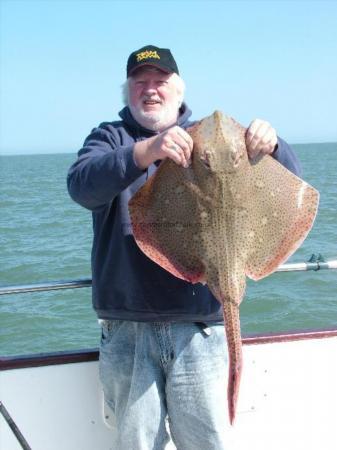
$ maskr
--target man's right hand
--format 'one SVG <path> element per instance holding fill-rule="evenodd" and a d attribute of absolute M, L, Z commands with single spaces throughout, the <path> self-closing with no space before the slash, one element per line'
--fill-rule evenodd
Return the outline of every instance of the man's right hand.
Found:
<path fill-rule="evenodd" d="M 134 159 L 137 166 L 142 169 L 145 169 L 157 160 L 162 160 L 168 158 L 172 159 L 176 164 L 181 165 L 186 168 L 190 165 L 191 155 L 193 148 L 193 143 L 192 139 L 187 132 L 177 125 L 155 136 L 139 142 L 135 143 L 134 148 Z"/>

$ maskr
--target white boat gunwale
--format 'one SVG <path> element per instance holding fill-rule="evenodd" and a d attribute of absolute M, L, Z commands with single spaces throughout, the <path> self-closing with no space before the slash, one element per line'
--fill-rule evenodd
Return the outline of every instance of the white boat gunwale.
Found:
<path fill-rule="evenodd" d="M 321 448 L 335 450 L 337 443 L 335 427 L 337 365 L 334 356 L 337 348 L 337 327 L 332 330 L 315 330 L 281 333 L 272 333 L 256 336 L 243 336 L 244 367 L 237 419 L 234 428 L 224 422 L 229 448 L 236 450 L 244 450 L 252 446 L 261 450 L 284 450 L 284 448 L 314 450 Z M 5 419 L 0 416 L 0 428 L 1 442 L 7 450 L 20 450 L 24 448 L 36 450 L 64 450 L 72 448 L 105 450 L 111 447 L 111 429 L 115 426 L 114 417 L 106 406 L 99 378 L 98 349 L 93 349 L 18 356 L 0 357 L 0 399 L 22 434 L 31 447 L 21 447 Z M 175 450 L 171 442 L 165 450 Z M 218 397 L 225 402 L 225 391 Z M 283 429 L 280 435 L 280 423 Z"/>
<path fill-rule="evenodd" d="M 0 356 L 0 371 L 7 370 L 29 368 L 44 366 L 59 365 L 95 361 L 99 360 L 99 351 L 96 347 L 92 349 L 84 349 L 65 351 L 40 353 L 23 355 L 5 356 Z M 337 336 L 337 328 L 332 328 L 328 329 L 316 329 L 281 332 L 252 334 L 243 335 L 242 341 L 243 345 L 254 345 L 295 341 L 313 339 L 323 339 Z"/>

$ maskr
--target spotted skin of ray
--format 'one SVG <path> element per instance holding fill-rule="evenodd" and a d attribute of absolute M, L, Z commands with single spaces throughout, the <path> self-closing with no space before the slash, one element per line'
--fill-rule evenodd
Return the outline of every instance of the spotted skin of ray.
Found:
<path fill-rule="evenodd" d="M 229 420 L 234 423 L 242 368 L 242 351 L 240 327 L 239 307 L 244 295 L 247 276 L 254 280 L 258 280 L 270 274 L 300 246 L 311 228 L 317 212 L 319 195 L 316 190 L 286 169 L 269 155 L 249 161 L 245 145 L 245 129 L 233 119 L 217 111 L 187 130 L 193 140 L 192 162 L 189 168 L 183 168 L 168 159 L 161 163 L 157 171 L 134 196 L 128 204 L 135 238 L 142 251 L 150 258 L 172 274 L 192 283 L 206 283 L 213 294 L 222 305 L 229 356 L 228 400 Z"/>

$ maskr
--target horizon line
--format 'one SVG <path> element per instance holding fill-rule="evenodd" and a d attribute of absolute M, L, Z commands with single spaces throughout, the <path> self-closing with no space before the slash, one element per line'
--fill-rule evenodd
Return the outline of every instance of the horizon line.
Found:
<path fill-rule="evenodd" d="M 37 155 L 59 155 L 64 154 L 62 155 L 69 154 L 67 155 L 73 154 L 77 155 L 78 151 L 70 152 L 72 151 L 51 151 L 43 152 L 39 151 L 33 152 L 29 151 L 24 153 L 19 153 L 21 152 L 16 153 L 16 151 L 12 152 L 5 152 L 3 153 L 0 149 L 0 156 L 27 156 L 32 155 L 30 156 Z M 323 145 L 332 144 L 336 144 L 337 146 L 337 141 L 320 141 L 318 142 L 302 142 L 292 143 L 288 144 L 291 146 L 306 145 L 316 145 L 325 144 Z"/>

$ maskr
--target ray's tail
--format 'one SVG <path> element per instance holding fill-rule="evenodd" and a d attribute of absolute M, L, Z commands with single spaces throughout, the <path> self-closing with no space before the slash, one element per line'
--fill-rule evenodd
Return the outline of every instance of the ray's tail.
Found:
<path fill-rule="evenodd" d="M 228 400 L 228 407 L 230 424 L 233 425 L 235 420 L 237 402 L 238 400 L 240 383 L 242 370 L 242 357 L 238 360 L 233 361 L 230 355 L 229 373 L 228 386 L 227 392 Z"/>
<path fill-rule="evenodd" d="M 228 402 L 229 419 L 232 426 L 234 424 L 239 393 L 240 384 L 242 369 L 242 347 L 240 327 L 239 310 L 239 306 L 230 302 L 225 302 L 223 310 L 224 312 L 224 320 L 227 340 L 229 360 L 229 372 L 227 394 Z"/>
<path fill-rule="evenodd" d="M 215 282 L 207 283 L 213 294 L 223 306 L 223 316 L 228 348 L 229 368 L 227 393 L 229 420 L 232 426 L 235 420 L 237 405 L 238 401 L 243 359 L 242 354 L 242 345 L 240 321 L 240 312 L 239 308 L 245 291 L 245 279 L 244 270 L 240 270 L 237 266 L 234 272 L 224 270 Z"/>

